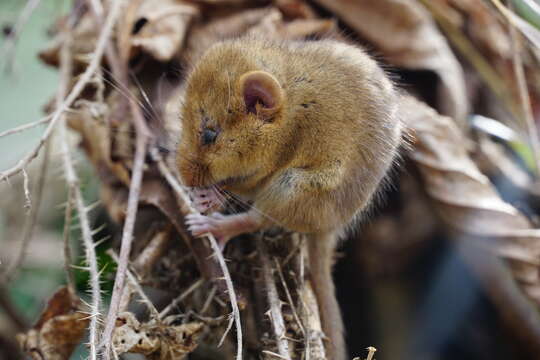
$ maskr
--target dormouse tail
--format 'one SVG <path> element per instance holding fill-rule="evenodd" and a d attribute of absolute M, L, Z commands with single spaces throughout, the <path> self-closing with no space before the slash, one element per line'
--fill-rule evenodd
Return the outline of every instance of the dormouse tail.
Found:
<path fill-rule="evenodd" d="M 327 357 L 330 360 L 346 360 L 347 354 L 344 336 L 344 329 L 341 314 L 335 293 L 335 288 L 332 276 L 332 269 L 334 261 L 334 255 L 337 242 L 337 235 L 330 233 L 317 233 L 307 235 L 307 244 L 309 260 L 311 282 L 318 302 L 322 328 L 328 340 L 326 341 Z"/>

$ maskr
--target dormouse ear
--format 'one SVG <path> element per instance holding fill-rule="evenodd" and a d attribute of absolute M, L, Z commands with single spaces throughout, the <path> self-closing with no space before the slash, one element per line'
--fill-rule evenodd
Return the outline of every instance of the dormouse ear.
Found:
<path fill-rule="evenodd" d="M 283 99 L 283 89 L 275 77 L 269 73 L 262 71 L 253 71 L 245 73 L 241 76 L 239 81 L 240 85 L 240 90 L 243 97 L 246 108 L 246 112 L 261 115 L 270 115 L 281 107 Z"/>

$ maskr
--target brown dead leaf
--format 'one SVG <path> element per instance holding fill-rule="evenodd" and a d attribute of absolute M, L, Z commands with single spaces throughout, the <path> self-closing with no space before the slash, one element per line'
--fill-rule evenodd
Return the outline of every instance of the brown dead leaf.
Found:
<path fill-rule="evenodd" d="M 298 19 L 296 18 L 305 19 L 311 19 L 316 18 L 315 12 L 313 10 L 307 3 L 301 0 L 274 0 L 274 5 L 279 8 L 285 17 L 293 19 Z"/>
<path fill-rule="evenodd" d="M 187 39 L 186 48 L 183 55 L 184 59 L 189 63 L 193 63 L 212 45 L 222 39 L 238 36 L 245 33 L 251 27 L 262 21 L 272 10 L 267 8 L 257 8 L 243 11 L 243 12 L 205 22 L 196 22 L 193 26 Z"/>
<path fill-rule="evenodd" d="M 302 39 L 311 35 L 322 35 L 328 33 L 336 29 L 336 25 L 334 21 L 330 20 L 312 19 L 305 20 L 303 19 L 295 20 L 291 22 L 285 22 L 282 13 L 277 9 L 273 8 L 259 23 L 251 27 L 247 32 L 247 34 L 264 37 L 277 40 L 282 39 Z"/>
<path fill-rule="evenodd" d="M 452 119 L 439 115 L 429 107 L 407 96 L 403 102 L 402 108 L 407 125 L 412 130 L 414 137 L 414 151 L 409 155 L 419 168 L 428 194 L 433 201 L 440 217 L 450 228 L 477 239 L 508 261 L 515 277 L 523 286 L 531 298 L 540 303 L 540 284 L 538 270 L 540 263 L 540 230 L 532 228 L 527 219 L 511 205 L 503 201 L 487 177 L 482 174 L 470 158 L 464 145 L 467 141 Z"/>
<path fill-rule="evenodd" d="M 350 1 L 316 0 L 316 2 L 330 10 L 377 47 L 387 61 L 394 65 L 414 70 L 430 70 L 436 73 L 442 81 L 437 93 L 438 107 L 442 113 L 449 115 L 459 121 L 463 126 L 468 110 L 468 104 L 465 83 L 462 68 L 452 52 L 446 40 L 440 33 L 430 15 L 418 2 L 403 0 L 378 0 Z"/>
<path fill-rule="evenodd" d="M 465 30 L 470 34 L 472 41 L 483 49 L 487 50 L 489 55 L 496 56 L 501 59 L 511 59 L 511 41 L 507 29 L 504 28 L 496 15 L 494 10 L 484 2 L 473 2 L 466 0 L 438 0 L 438 2 L 449 3 L 442 12 L 445 12 L 452 7 L 458 10 L 463 18 L 462 23 L 466 28 Z"/>
<path fill-rule="evenodd" d="M 120 24 L 118 42 L 122 58 L 127 59 L 131 58 L 141 50 L 149 54 L 157 60 L 164 62 L 171 60 L 180 49 L 184 40 L 187 30 L 192 20 L 199 15 L 199 8 L 191 3 L 178 0 L 156 0 L 142 1 L 131 1 Z"/>
<path fill-rule="evenodd" d="M 240 13 L 216 19 L 206 23 L 198 23 L 194 25 L 189 37 L 184 57 L 188 63 L 193 63 L 213 44 L 223 39 L 232 38 L 246 34 L 262 36 L 273 39 L 301 39 L 313 35 L 322 35 L 330 33 L 336 29 L 336 25 L 333 20 L 310 18 L 303 19 L 301 18 L 289 22 L 285 21 L 282 12 L 277 8 L 272 7 L 268 8 L 261 8 L 246 10 Z"/>
<path fill-rule="evenodd" d="M 149 360 L 182 360 L 198 346 L 196 341 L 203 329 L 203 324 L 193 322 L 175 326 L 167 325 L 167 320 L 162 323 L 157 323 L 153 321 L 141 324 L 132 313 L 124 312 L 119 315 L 117 319 L 117 326 L 113 333 L 113 347 L 117 354 L 130 353 L 137 353 L 145 355 Z"/>
<path fill-rule="evenodd" d="M 98 35 L 99 29 L 95 24 L 95 20 L 90 12 L 85 12 L 85 14 L 81 17 L 71 34 L 73 40 L 71 43 L 70 49 L 73 55 L 74 65 L 84 68 L 88 62 L 88 56 L 94 51 Z M 59 62 L 60 50 L 65 40 L 65 34 L 60 30 L 47 47 L 39 52 L 40 59 L 45 63 L 52 66 L 59 66 Z"/>
<path fill-rule="evenodd" d="M 80 303 L 79 299 L 72 296 L 66 286 L 56 292 L 48 302 L 46 307 L 36 324 L 25 334 L 18 334 L 17 339 L 23 351 L 33 359 L 40 360 L 65 360 L 69 359 L 73 351 L 81 340 L 89 321 L 87 315 L 78 311 Z"/>
<path fill-rule="evenodd" d="M 124 122 L 105 121 L 105 119 L 111 112 L 116 114 L 115 107 L 125 103 L 118 100 L 123 96 L 117 92 L 113 92 L 106 101 L 112 105 L 110 107 L 104 104 L 82 101 L 78 101 L 79 107 L 78 111 L 68 114 L 67 119 L 70 127 L 79 132 L 82 138 L 82 146 L 103 180 L 109 182 L 119 181 L 124 184 L 128 185 L 130 181 L 130 177 L 123 161 L 127 155 L 118 151 L 118 144 L 124 144 L 124 147 L 119 147 L 122 149 L 126 147 L 126 143 L 131 144 L 132 131 L 130 123 Z"/>

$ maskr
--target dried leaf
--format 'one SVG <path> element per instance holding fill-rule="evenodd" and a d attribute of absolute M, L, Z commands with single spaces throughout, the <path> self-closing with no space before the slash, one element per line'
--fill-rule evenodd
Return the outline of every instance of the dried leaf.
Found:
<path fill-rule="evenodd" d="M 442 81 L 437 94 L 439 108 L 443 113 L 451 116 L 463 124 L 468 111 L 468 104 L 463 71 L 459 63 L 453 54 L 445 38 L 441 35 L 429 13 L 417 2 L 404 0 L 378 0 L 350 1 L 316 0 L 316 2 L 329 9 L 355 30 L 374 44 L 377 48 L 391 64 L 414 70 L 430 70 L 436 73 Z"/>
<path fill-rule="evenodd" d="M 330 20 L 311 19 L 309 20 L 296 20 L 288 23 L 284 22 L 282 13 L 276 9 L 271 9 L 268 15 L 263 18 L 259 23 L 251 27 L 247 32 L 248 34 L 266 37 L 276 39 L 301 39 L 311 35 L 322 35 L 330 32 L 336 28 L 334 21 Z"/>
<path fill-rule="evenodd" d="M 170 60 L 179 52 L 192 19 L 199 15 L 198 7 L 190 3 L 177 0 L 151 0 L 149 1 L 134 1 L 130 3 L 125 16 L 120 26 L 119 47 L 124 58 L 131 58 L 141 50 L 148 53 L 159 61 L 165 62 Z"/>
<path fill-rule="evenodd" d="M 404 100 L 402 109 L 407 124 L 413 132 L 415 147 L 410 156 L 419 168 L 428 194 L 432 198 L 441 219 L 452 229 L 485 242 L 487 246 L 509 262 L 515 277 L 526 289 L 529 296 L 540 303 L 540 283 L 538 275 L 538 268 L 540 264 L 540 230 L 532 228 L 527 219 L 511 205 L 502 200 L 488 178 L 481 173 L 469 156 L 464 145 L 468 141 L 451 119 L 437 114 L 429 107 L 407 96 Z"/>
<path fill-rule="evenodd" d="M 110 182 L 120 181 L 124 184 L 128 185 L 130 181 L 130 177 L 125 165 L 121 160 L 132 157 L 124 151 L 123 155 L 117 151 L 119 144 L 123 144 L 124 148 L 130 146 L 132 133 L 130 123 L 126 122 L 116 122 L 112 121 L 108 122 L 104 120 L 110 113 L 117 113 L 114 108 L 123 104 L 126 102 L 118 101 L 122 95 L 114 91 L 106 101 L 112 105 L 109 107 L 103 104 L 79 101 L 80 109 L 75 113 L 68 114 L 67 118 L 69 126 L 79 132 L 82 137 L 82 145 L 86 152 L 89 158 L 100 173 L 100 177 L 104 180 L 110 179 Z M 114 156 L 116 161 L 112 161 Z"/>
<path fill-rule="evenodd" d="M 223 39 L 238 36 L 245 33 L 251 27 L 262 21 L 265 17 L 269 15 L 272 9 L 264 8 L 257 8 L 248 10 L 208 22 L 199 22 L 194 24 L 187 39 L 186 49 L 183 56 L 188 63 L 193 63 L 213 44 Z"/>
<path fill-rule="evenodd" d="M 466 0 L 450 0 L 451 5 L 459 10 L 463 14 L 462 17 L 467 17 L 467 20 L 463 19 L 462 26 L 467 26 L 464 30 L 470 33 L 471 39 L 473 41 L 486 50 L 492 55 L 499 57 L 501 59 L 511 59 L 511 44 L 507 29 L 504 28 L 499 20 L 495 15 L 493 9 L 483 2 L 473 2 Z M 450 9 L 450 5 L 441 10 L 443 13 Z M 439 0 L 439 2 L 449 2 L 446 0 Z"/>
<path fill-rule="evenodd" d="M 48 302 L 46 307 L 35 326 L 25 334 L 18 334 L 17 339 L 23 351 L 33 359 L 46 360 L 65 360 L 69 359 L 75 347 L 79 344 L 87 326 L 89 321 L 87 315 L 78 311 L 80 303 L 79 299 L 72 296 L 67 287 L 63 287 L 56 292 Z"/>
<path fill-rule="evenodd" d="M 95 20 L 90 12 L 86 12 L 81 18 L 74 29 L 71 34 L 73 38 L 70 49 L 72 53 L 76 65 L 82 66 L 86 66 L 88 60 L 88 56 L 92 53 L 95 48 L 99 29 L 95 25 Z M 64 32 L 59 32 L 47 47 L 39 52 L 40 59 L 47 64 L 53 66 L 59 66 L 59 62 L 60 50 L 65 40 Z"/>
<path fill-rule="evenodd" d="M 301 0 L 274 0 L 274 5 L 279 8 L 284 15 L 286 17 L 294 19 L 298 18 L 303 19 L 312 19 L 316 17 L 314 10 L 305 2 Z"/>
<path fill-rule="evenodd" d="M 113 333 L 113 347 L 117 354 L 130 353 L 137 353 L 145 355 L 148 359 L 163 360 L 176 360 L 185 359 L 188 354 L 195 350 L 198 345 L 196 341 L 200 334 L 203 328 L 203 324 L 193 322 L 175 326 L 168 325 L 165 323 L 157 323 L 153 321 L 141 324 L 132 313 L 124 312 L 119 315 L 117 319 L 117 326 Z"/>

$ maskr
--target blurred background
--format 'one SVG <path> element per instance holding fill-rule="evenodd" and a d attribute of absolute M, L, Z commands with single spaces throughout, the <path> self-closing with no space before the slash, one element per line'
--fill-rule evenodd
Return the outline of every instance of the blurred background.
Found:
<path fill-rule="evenodd" d="M 383 201 L 378 204 L 367 222 L 342 245 L 335 273 L 338 296 L 345 318 L 351 356 L 363 356 L 367 346 L 377 347 L 376 358 L 380 360 L 414 359 L 421 360 L 536 359 L 540 350 L 538 313 L 517 321 L 529 321 L 523 333 L 517 333 L 511 308 L 523 305 L 525 314 L 531 303 L 508 302 L 519 289 L 500 259 L 483 255 L 462 233 L 458 234 L 440 219 L 445 217 L 433 203 L 425 175 L 407 154 L 399 168 L 394 171 Z M 540 203 L 533 155 L 522 134 L 507 127 L 500 131 L 493 122 L 477 121 L 486 118 L 508 123 L 513 115 L 497 96 L 497 88 L 480 76 L 477 65 L 461 47 L 464 36 L 496 70 L 504 69 L 500 78 L 515 85 L 506 75 L 512 73 L 512 51 L 504 17 L 495 11 L 490 1 L 470 1 L 482 5 L 481 9 L 461 1 L 439 0 L 432 2 L 433 8 L 419 0 L 434 16 L 428 23 L 447 37 L 457 65 L 464 73 L 445 75 L 447 64 L 441 58 L 408 66 L 408 60 L 390 56 L 372 32 L 360 32 L 349 19 L 326 1 L 238 1 L 225 10 L 209 1 L 202 1 L 200 22 L 205 25 L 221 17 L 273 5 L 284 15 L 282 21 L 289 24 L 297 18 L 302 19 L 300 4 L 308 4 L 314 18 L 333 19 L 339 37 L 365 45 L 384 64 L 403 90 L 412 93 L 440 112 L 457 117 L 467 113 L 458 125 L 469 137 L 463 146 L 494 185 L 503 199 L 525 214 L 532 227 L 537 227 Z M 40 119 L 55 93 L 59 80 L 58 69 L 44 64 L 36 55 L 51 42 L 52 28 L 58 18 L 72 10 L 72 0 L 31 1 L 1 0 L 0 79 L 0 132 Z M 20 267 L 8 285 L 0 286 L 0 348 L 12 346 L 13 333 L 25 330 L 35 322 L 51 294 L 66 281 L 62 254 L 66 190 L 57 148 L 53 140 L 51 148 L 51 160 L 44 185 L 45 190 L 36 225 Z M 23 188 L 24 176 L 17 176 L 0 184 L 0 269 L 5 270 L 19 255 L 28 214 Z M 0 138 L 0 170 L 10 167 L 36 144 L 44 130 L 43 125 L 20 133 Z M 86 204 L 98 202 L 101 181 L 83 151 L 74 154 Z M 539 49 L 529 44 L 525 59 L 535 119 L 538 122 L 538 57 Z M 92 228 L 105 227 L 95 234 L 96 241 L 108 236 L 117 237 L 118 229 L 108 215 L 105 203 L 91 212 Z M 106 240 L 97 250 L 100 265 L 105 266 L 103 300 L 109 301 L 114 266 L 104 251 L 114 243 Z M 538 0 L 514 1 L 515 10 L 535 29 L 540 15 L 534 11 L 540 4 Z M 486 160 L 477 148 L 486 143 L 495 143 L 510 167 L 494 167 L 492 158 Z M 454 99 L 452 75 L 467 79 L 460 96 L 470 102 L 462 108 L 443 103 Z M 166 68 L 182 69 L 184 59 L 169 59 L 166 66 L 156 66 L 156 58 L 145 62 L 134 56 L 133 64 L 159 71 Z M 15 43 L 8 41 L 20 14 L 35 4 Z M 77 290 L 83 300 L 87 300 L 87 273 L 75 270 Z M 74 218 L 70 231 L 75 254 L 81 255 L 78 225 Z M 32 189 L 44 152 L 27 169 Z M 71 358 L 76 359 L 86 356 L 85 346 L 81 345 Z M 520 139 L 504 137 L 508 133 L 521 135 Z M 318 34 L 304 34 L 303 38 L 317 38 Z M 498 287 L 504 285 L 501 291 L 492 290 L 488 284 Z M 136 24 L 141 28 L 148 22 L 146 18 Z M 149 57 L 150 51 L 143 46 L 142 53 Z M 193 44 L 186 40 L 186 48 L 192 50 Z M 10 352 L 0 352 L 8 360 Z M 74 262 L 83 264 L 79 255 Z"/>
<path fill-rule="evenodd" d="M 0 5 L 0 24 L 3 34 L 0 39 L 1 66 L 0 77 L 0 106 L 2 113 L 0 124 L 0 132 L 41 119 L 45 116 L 45 106 L 52 99 L 59 77 L 57 70 L 44 64 L 38 57 L 38 53 L 50 40 L 49 31 L 55 20 L 66 13 L 72 5 L 72 0 L 23 1 L 13 0 L 1 0 Z M 37 226 L 30 241 L 31 245 L 26 251 L 20 270 L 7 288 L 1 286 L 1 298 L 8 297 L 11 302 L 0 310 L 0 334 L 10 334 L 20 331 L 6 313 L 9 308 L 25 327 L 36 321 L 47 300 L 55 290 L 66 282 L 62 252 L 62 236 L 64 229 L 64 213 L 62 206 L 66 199 L 66 191 L 57 146 L 53 140 L 51 166 L 45 178 L 45 190 L 37 221 Z M 29 215 L 25 203 L 24 194 L 20 191 L 23 177 L 17 177 L 0 185 L 0 260 L 3 271 L 18 255 L 22 241 L 24 224 Z M 43 125 L 0 139 L 0 168 L 4 169 L 14 165 L 21 157 L 35 146 L 44 130 Z M 82 179 L 82 188 L 89 204 L 96 201 L 98 182 L 80 153 L 78 166 Z M 29 16 L 20 31 L 15 46 L 7 40 L 25 6 Z M 43 151 L 27 170 L 30 180 L 30 187 L 35 186 L 34 181 L 43 157 Z M 81 271 L 81 291 L 85 289 L 86 275 Z M 80 358 L 85 352 L 82 347 L 72 358 Z M 75 232 L 73 244 L 77 248 L 78 240 Z M 2 340 L 0 347 L 8 345 Z"/>

